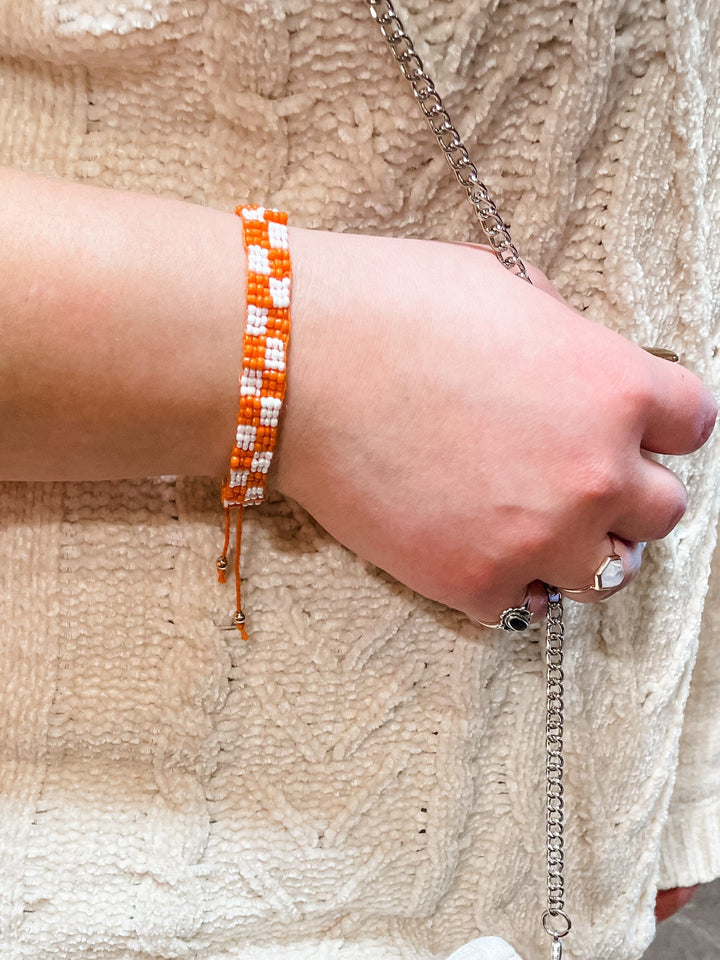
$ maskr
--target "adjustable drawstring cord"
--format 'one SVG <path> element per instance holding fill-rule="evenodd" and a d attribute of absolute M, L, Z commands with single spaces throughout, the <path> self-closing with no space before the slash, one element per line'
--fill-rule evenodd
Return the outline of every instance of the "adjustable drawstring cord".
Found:
<path fill-rule="evenodd" d="M 248 635 L 245 626 L 245 618 L 242 608 L 240 564 L 242 525 L 242 507 L 237 506 L 234 560 L 233 564 L 236 594 L 236 612 L 232 622 L 241 632 L 243 640 L 248 640 Z M 230 506 L 226 506 L 224 510 L 225 516 L 225 537 L 221 555 L 216 562 L 218 573 L 218 581 L 224 584 L 227 578 L 226 573 L 228 566 L 227 556 L 230 543 Z"/>
<path fill-rule="evenodd" d="M 235 440 L 230 459 L 229 475 L 223 482 L 221 494 L 225 515 L 225 534 L 222 552 L 216 563 L 219 583 L 226 583 L 231 533 L 231 508 L 237 509 L 234 561 L 236 608 L 233 624 L 248 639 L 241 599 L 240 555 L 243 507 L 264 501 L 266 480 L 275 449 L 280 411 L 285 394 L 286 376 L 286 357 L 290 327 L 290 296 L 291 268 L 288 242 L 287 213 L 247 204 L 235 209 L 243 224 L 243 241 L 247 256 L 247 297 L 240 382 L 240 397 Z"/>

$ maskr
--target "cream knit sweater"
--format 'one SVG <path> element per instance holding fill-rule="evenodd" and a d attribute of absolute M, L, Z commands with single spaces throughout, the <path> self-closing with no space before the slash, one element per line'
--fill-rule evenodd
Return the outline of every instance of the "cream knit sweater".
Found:
<path fill-rule="evenodd" d="M 481 933 L 503 935 L 529 960 L 545 955 L 548 940 L 538 929 L 544 894 L 543 690 L 541 634 L 508 636 L 475 628 L 463 616 L 418 597 L 330 540 L 294 503 L 276 500 L 247 514 L 244 559 L 252 641 L 222 629 L 232 610 L 232 590 L 213 583 L 222 522 L 217 481 L 167 478 L 110 484 L 7 484 L 0 487 L 0 949 L 4 958 L 259 960 L 439 960 Z M 297 225 L 444 238 L 482 238 L 360 0 L 0 0 L 0 163 L 70 179 L 179 197 L 230 211 L 242 199 L 282 206 Z M 419 47 L 526 257 L 541 266 L 576 308 L 641 342 L 672 345 L 717 390 L 720 256 L 720 17 L 714 0 L 409 0 L 401 7 Z M 652 935 L 655 887 L 710 879 L 720 873 L 719 568 L 713 603 L 704 607 L 718 512 L 717 443 L 677 466 L 692 493 L 688 516 L 672 537 L 649 548 L 642 577 L 622 595 L 591 610 L 570 604 L 567 701 L 568 907 L 575 924 L 568 946 L 576 960 L 636 960 Z M 700 662 L 685 706 L 700 634 Z"/>

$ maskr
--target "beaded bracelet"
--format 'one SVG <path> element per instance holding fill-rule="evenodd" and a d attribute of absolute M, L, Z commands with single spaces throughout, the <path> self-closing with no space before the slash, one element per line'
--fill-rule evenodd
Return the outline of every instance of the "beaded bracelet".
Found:
<path fill-rule="evenodd" d="M 225 515 L 225 538 L 222 553 L 216 563 L 219 581 L 225 583 L 228 564 L 227 556 L 230 540 L 230 510 L 237 507 L 234 567 L 236 590 L 236 612 L 233 622 L 246 640 L 245 617 L 242 609 L 240 569 L 242 507 L 262 502 L 265 496 L 265 484 L 275 448 L 279 418 L 286 387 L 286 362 L 290 325 L 290 294 L 291 272 L 286 213 L 253 205 L 244 205 L 235 209 L 243 224 L 243 241 L 247 256 L 247 309 L 244 335 L 238 419 L 235 441 L 231 454 L 229 474 L 223 482 L 221 494 Z"/>

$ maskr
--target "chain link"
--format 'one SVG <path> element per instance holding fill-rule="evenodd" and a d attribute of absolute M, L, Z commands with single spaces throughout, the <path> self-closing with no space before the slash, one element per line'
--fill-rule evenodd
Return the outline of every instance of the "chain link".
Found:
<path fill-rule="evenodd" d="M 427 72 L 390 0 L 365 0 L 403 75 L 411 85 L 414 96 L 458 181 L 463 188 L 490 245 L 499 261 L 510 271 L 530 283 L 530 278 L 503 220 L 485 185 L 480 181 L 478 172 L 433 83 Z"/>

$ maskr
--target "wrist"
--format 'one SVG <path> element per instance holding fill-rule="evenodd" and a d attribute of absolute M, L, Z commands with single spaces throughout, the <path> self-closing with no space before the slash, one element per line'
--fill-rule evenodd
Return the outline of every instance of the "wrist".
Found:
<path fill-rule="evenodd" d="M 364 412 L 359 402 L 369 369 L 380 364 L 384 345 L 378 340 L 379 315 L 393 308 L 378 292 L 383 282 L 379 270 L 385 251 L 377 248 L 395 242 L 368 236 L 340 234 L 290 227 L 289 238 L 293 264 L 292 321 L 286 399 L 280 423 L 277 460 L 272 483 L 282 493 L 304 503 L 306 490 L 331 481 L 333 475 L 350 468 L 349 462 L 338 463 L 333 456 L 334 442 L 340 432 L 349 441 L 351 432 L 360 430 Z"/>

